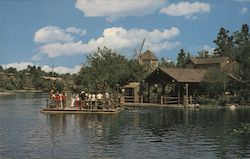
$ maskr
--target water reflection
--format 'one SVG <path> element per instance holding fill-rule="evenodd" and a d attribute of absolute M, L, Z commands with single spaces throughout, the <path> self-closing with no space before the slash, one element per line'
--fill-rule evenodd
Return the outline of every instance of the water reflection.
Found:
<path fill-rule="evenodd" d="M 216 108 L 198 109 L 184 109 L 176 108 L 170 109 L 149 107 L 151 108 L 130 108 L 118 114 L 41 114 L 40 109 L 45 106 L 45 102 L 41 99 L 46 99 L 46 95 L 25 95 L 21 94 L 14 97 L 1 98 L 0 104 L 1 130 L 0 158 L 250 158 L 250 148 L 249 133 L 233 133 L 233 130 L 240 130 L 244 124 L 250 124 L 250 108 L 242 108 L 231 111 L 224 108 L 220 109 Z"/>
<path fill-rule="evenodd" d="M 74 134 L 73 141 L 77 141 L 82 144 L 86 145 L 86 152 L 91 157 L 102 157 L 103 155 L 117 157 L 121 155 L 125 155 L 132 158 L 137 148 L 140 151 L 149 146 L 160 146 L 156 151 L 153 147 L 150 148 L 154 153 L 167 154 L 173 157 L 178 152 L 178 157 L 193 156 L 200 157 L 205 154 L 214 157 L 224 158 L 231 157 L 242 157 L 250 155 L 249 148 L 250 142 L 244 140 L 245 136 L 234 134 L 232 134 L 232 130 L 241 122 L 243 118 L 237 115 L 244 116 L 248 111 L 239 110 L 236 112 L 232 112 L 226 109 L 206 109 L 202 110 L 190 109 L 174 109 L 146 108 L 142 109 L 135 109 L 124 111 L 123 113 L 114 115 L 90 114 L 79 115 L 75 114 L 70 115 L 60 114 L 47 116 L 51 131 L 50 136 L 52 142 L 54 142 L 56 137 Z M 148 157 L 154 155 L 146 153 L 148 151 L 143 151 L 137 154 Z M 126 155 L 123 151 L 128 152 Z M 250 122 L 245 120 L 244 120 L 244 122 Z"/>

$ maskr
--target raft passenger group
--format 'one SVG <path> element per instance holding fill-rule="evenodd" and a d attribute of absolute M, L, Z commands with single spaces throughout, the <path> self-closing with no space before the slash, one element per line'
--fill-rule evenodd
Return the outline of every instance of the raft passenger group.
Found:
<path fill-rule="evenodd" d="M 71 108 L 88 109 L 102 109 L 113 108 L 115 107 L 115 103 L 113 95 L 112 97 L 108 92 L 103 93 L 103 94 L 99 92 L 98 94 L 90 93 L 86 93 L 85 91 L 81 91 L 81 93 L 80 94 L 76 93 L 72 93 L 71 98 L 70 106 Z M 67 94 L 63 91 L 60 93 L 58 90 L 55 94 L 54 92 L 56 91 L 52 90 L 51 90 L 49 95 L 50 101 L 54 107 L 66 109 L 64 108 L 67 107 Z"/>

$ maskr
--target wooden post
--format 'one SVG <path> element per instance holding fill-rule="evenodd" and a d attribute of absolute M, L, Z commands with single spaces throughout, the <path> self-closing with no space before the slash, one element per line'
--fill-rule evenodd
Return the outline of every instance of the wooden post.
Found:
<path fill-rule="evenodd" d="M 160 103 L 162 106 L 163 102 L 163 96 L 161 94 L 160 99 Z"/>
<path fill-rule="evenodd" d="M 192 96 L 189 96 L 189 104 L 192 104 L 193 103 L 192 98 Z"/>
<path fill-rule="evenodd" d="M 179 82 L 178 85 L 178 105 L 180 105 L 180 93 Z"/>
<path fill-rule="evenodd" d="M 141 95 L 140 98 L 140 102 L 142 105 L 143 101 L 143 95 Z"/>
<path fill-rule="evenodd" d="M 150 98 L 150 84 L 148 82 L 147 90 L 148 94 L 147 95 L 148 97 L 147 102 L 151 103 Z"/>
<path fill-rule="evenodd" d="M 183 102 L 185 109 L 188 105 L 188 84 L 185 84 L 185 90 L 186 94 L 184 96 L 184 100 Z"/>
<path fill-rule="evenodd" d="M 122 106 L 123 106 L 125 102 L 124 96 L 122 95 L 121 94 L 120 103 Z"/>

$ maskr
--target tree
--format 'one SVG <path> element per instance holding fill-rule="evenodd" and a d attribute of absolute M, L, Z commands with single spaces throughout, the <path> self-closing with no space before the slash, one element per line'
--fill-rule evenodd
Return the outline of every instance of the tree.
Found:
<path fill-rule="evenodd" d="M 249 27 L 248 24 L 243 24 L 241 30 L 242 31 L 237 31 L 233 33 L 233 41 L 236 49 L 238 49 L 244 46 L 250 39 Z"/>
<path fill-rule="evenodd" d="M 178 54 L 177 61 L 177 65 L 175 66 L 183 68 L 184 67 L 185 67 L 186 64 L 189 58 L 188 56 L 191 56 L 186 54 L 188 53 L 185 53 L 184 49 L 180 49 L 180 52 Z"/>
<path fill-rule="evenodd" d="M 215 42 L 213 43 L 215 43 L 217 47 L 215 48 L 214 53 L 217 56 L 223 56 L 232 57 L 233 47 L 233 37 L 228 35 L 229 31 L 222 27 L 219 32 L 217 36 L 217 39 L 213 41 Z"/>
<path fill-rule="evenodd" d="M 203 77 L 203 82 L 201 84 L 204 89 L 209 93 L 209 97 L 214 98 L 218 98 L 221 94 L 222 96 L 222 92 L 225 92 L 227 85 L 228 79 L 226 73 L 223 73 L 220 69 L 216 68 L 209 68 L 211 69 L 207 69 L 207 71 L 204 78 Z"/>
<path fill-rule="evenodd" d="M 241 30 L 242 31 L 237 31 L 233 33 L 233 40 L 235 48 L 234 51 L 234 56 L 238 63 L 239 62 L 240 64 L 241 56 L 241 52 L 250 40 L 250 37 L 249 28 L 247 24 L 243 24 Z"/>
<path fill-rule="evenodd" d="M 171 60 L 166 60 L 163 58 L 161 58 L 161 60 L 159 64 L 160 67 L 175 67 L 175 63 Z"/>
<path fill-rule="evenodd" d="M 238 57 L 237 59 L 240 65 L 241 81 L 241 86 L 239 92 L 240 92 L 240 96 L 242 97 L 244 101 L 250 101 L 250 53 L 250 41 L 248 41 L 245 45 L 238 49 L 237 52 Z"/>
<path fill-rule="evenodd" d="M 10 67 L 6 69 L 5 72 L 7 73 L 11 73 L 16 74 L 17 73 L 17 69 L 12 67 Z"/>
<path fill-rule="evenodd" d="M 87 56 L 87 63 L 82 67 L 75 80 L 76 85 L 82 89 L 84 89 L 90 91 L 95 91 L 100 87 L 104 87 L 101 89 L 108 89 L 110 90 L 116 86 L 116 84 L 122 85 L 130 81 L 138 81 L 142 79 L 144 74 L 143 68 L 139 65 L 137 61 L 130 61 L 123 56 L 114 52 L 110 49 L 109 49 L 105 47 L 102 49 L 98 48 L 95 52 Z"/>
<path fill-rule="evenodd" d="M 2 66 L 0 64 L 0 72 L 4 72 L 2 71 L 4 70 Z"/>

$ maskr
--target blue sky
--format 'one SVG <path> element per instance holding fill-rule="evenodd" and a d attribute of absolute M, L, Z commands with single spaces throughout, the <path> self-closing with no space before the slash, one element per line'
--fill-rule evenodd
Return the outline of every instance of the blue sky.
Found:
<path fill-rule="evenodd" d="M 242 24 L 250 24 L 250 0 L 202 0 L 198 1 L 186 0 L 181 1 L 173 0 L 86 0 L 44 0 L 40 1 L 36 0 L 0 0 L 0 63 L 4 68 L 11 67 L 16 67 L 20 70 L 25 68 L 29 65 L 41 66 L 43 70 L 50 71 L 53 64 L 56 71 L 60 73 L 65 73 L 67 72 L 76 73 L 88 54 L 100 47 L 106 46 L 130 58 L 134 55 L 135 49 L 139 50 L 141 44 L 144 38 L 146 39 L 143 51 L 150 49 L 159 59 L 162 57 L 175 60 L 178 52 L 182 47 L 185 51 L 196 55 L 198 51 L 205 50 L 212 51 L 215 46 L 213 42 L 217 35 L 221 27 L 228 29 L 231 33 L 241 29 Z"/>

